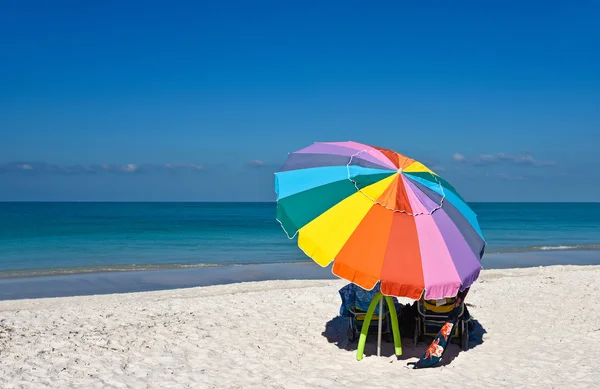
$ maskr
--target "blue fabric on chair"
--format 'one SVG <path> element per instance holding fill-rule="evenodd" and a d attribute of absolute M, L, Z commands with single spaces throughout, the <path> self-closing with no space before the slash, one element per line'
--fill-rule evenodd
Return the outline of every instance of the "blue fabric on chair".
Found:
<path fill-rule="evenodd" d="M 372 300 L 379 291 L 379 282 L 373 289 L 369 291 L 357 286 L 354 284 L 349 284 L 340 289 L 339 292 L 342 302 L 340 309 L 340 315 L 344 317 L 352 317 L 350 310 L 357 308 L 363 311 L 367 311 Z M 374 314 L 379 315 L 379 306 L 377 306 Z"/>
<path fill-rule="evenodd" d="M 367 311 L 371 302 L 375 296 L 380 290 L 380 285 L 378 282 L 372 290 L 366 290 L 354 284 L 349 284 L 340 289 L 339 292 L 342 302 L 340 309 L 340 315 L 344 317 L 351 317 L 353 316 L 350 310 L 357 309 L 363 311 Z M 395 297 L 391 298 L 393 300 L 398 312 L 401 306 Z M 379 316 L 379 305 L 377 305 L 374 314 Z M 384 304 L 384 315 L 388 310 L 386 304 Z"/>

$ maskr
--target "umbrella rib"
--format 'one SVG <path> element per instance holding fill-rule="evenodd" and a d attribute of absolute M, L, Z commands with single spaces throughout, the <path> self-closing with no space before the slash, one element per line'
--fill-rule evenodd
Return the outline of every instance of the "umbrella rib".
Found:
<path fill-rule="evenodd" d="M 289 234 L 282 222 L 277 218 L 276 219 L 276 220 L 281 226 L 286 235 L 289 240 L 293 240 L 297 235 L 299 233 L 299 229 L 297 229 L 295 233 L 291 236 Z M 278 204 L 278 201 L 277 202 Z"/>
<path fill-rule="evenodd" d="M 348 178 L 353 184 L 357 191 L 361 193 L 375 204 L 383 207 L 391 211 L 399 213 L 405 213 L 411 216 L 425 215 L 429 215 L 433 214 L 437 210 L 442 208 L 445 198 L 445 193 L 444 188 L 440 181 L 434 175 L 434 178 L 439 185 L 442 197 L 438 206 L 430 211 L 424 212 L 418 212 L 412 213 L 405 210 L 400 210 L 393 208 L 391 208 L 384 204 L 372 198 L 359 188 L 356 181 L 351 178 L 350 167 L 353 159 L 359 155 L 364 152 L 370 152 L 366 149 L 363 149 L 352 155 L 351 155 L 348 163 L 346 166 L 347 170 Z M 401 170 L 398 171 L 400 174 Z"/>

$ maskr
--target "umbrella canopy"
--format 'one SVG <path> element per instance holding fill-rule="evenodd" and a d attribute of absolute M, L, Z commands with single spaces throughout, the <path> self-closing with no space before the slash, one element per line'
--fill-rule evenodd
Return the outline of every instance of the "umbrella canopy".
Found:
<path fill-rule="evenodd" d="M 453 187 L 423 164 L 391 150 L 353 142 L 327 142 L 314 144 L 289 155 L 285 164 L 275 175 L 275 188 L 277 195 L 277 219 L 290 239 L 298 235 L 298 246 L 317 263 L 325 268 L 333 261 L 332 273 L 369 291 L 381 280 L 381 292 L 386 295 L 401 296 L 418 299 L 425 293 L 425 299 L 453 297 L 473 283 L 479 275 L 485 242 L 475 214 Z"/>

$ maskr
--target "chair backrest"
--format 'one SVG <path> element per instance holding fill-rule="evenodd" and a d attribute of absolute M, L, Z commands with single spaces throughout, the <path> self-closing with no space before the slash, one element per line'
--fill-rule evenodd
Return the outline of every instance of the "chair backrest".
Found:
<path fill-rule="evenodd" d="M 446 299 L 434 300 L 421 300 L 423 310 L 427 313 L 437 314 L 441 314 L 448 313 L 454 309 L 455 301 L 456 303 L 456 298 L 444 298 Z"/>
<path fill-rule="evenodd" d="M 429 317 L 436 318 L 434 317 L 442 318 L 447 317 L 454 308 L 455 308 L 456 298 L 449 298 L 438 300 L 424 300 L 422 297 L 417 304 L 418 311 L 421 316 Z M 464 302 L 461 306 L 461 312 L 458 314 L 462 315 L 462 311 L 464 308 Z"/>
<path fill-rule="evenodd" d="M 361 311 L 366 312 L 372 300 L 379 291 L 379 284 L 371 290 L 365 290 L 353 284 L 348 284 L 339 290 L 342 301 L 342 305 L 340 309 L 340 313 L 342 316 L 346 316 L 350 313 L 354 314 Z M 385 301 L 383 304 L 383 315 L 387 315 L 388 311 Z M 377 305 L 375 309 L 375 314 L 379 316 L 379 305 Z"/>

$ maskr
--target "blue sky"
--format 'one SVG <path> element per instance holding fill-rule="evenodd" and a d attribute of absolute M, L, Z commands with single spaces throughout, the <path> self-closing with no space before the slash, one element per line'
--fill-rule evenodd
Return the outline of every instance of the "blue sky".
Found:
<path fill-rule="evenodd" d="M 387 147 L 429 164 L 471 201 L 600 201 L 600 171 L 596 157 L 600 129 L 600 2 L 588 0 L 574 2 L 472 1 L 389 2 L 323 1 L 284 2 L 280 1 L 158 2 L 135 2 L 25 1 L 3 3 L 0 27 L 0 200 L 262 201 L 274 199 L 273 174 L 289 153 L 316 141 L 352 140 Z"/>

